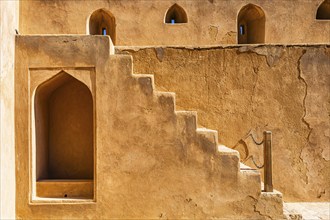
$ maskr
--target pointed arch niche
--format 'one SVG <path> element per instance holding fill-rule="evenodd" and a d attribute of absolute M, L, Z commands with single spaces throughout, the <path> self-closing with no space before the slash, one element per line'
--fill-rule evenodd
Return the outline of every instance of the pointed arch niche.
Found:
<path fill-rule="evenodd" d="M 238 44 L 250 44 L 265 43 L 265 22 L 266 20 L 264 11 L 258 6 L 251 4 L 247 4 L 249 5 L 244 6 L 240 11 L 237 18 L 237 26 Z"/>
<path fill-rule="evenodd" d="M 91 14 L 88 24 L 89 34 L 94 35 L 109 35 L 114 45 L 116 42 L 116 24 L 115 17 L 108 11 L 104 9 L 98 9 Z"/>
<path fill-rule="evenodd" d="M 320 5 L 317 10 L 316 19 L 319 20 L 330 20 L 330 0 L 327 0 L 323 1 Z"/>
<path fill-rule="evenodd" d="M 40 84 L 36 89 L 34 93 L 34 101 L 33 105 L 34 111 L 33 119 L 34 123 L 34 147 L 32 152 L 35 152 L 34 173 L 36 184 L 36 197 L 57 198 L 73 198 L 77 197 L 84 198 L 93 198 L 94 158 L 94 126 L 93 99 L 92 94 L 88 86 L 63 70 L 54 76 Z"/>
<path fill-rule="evenodd" d="M 185 23 L 189 22 L 188 21 L 187 15 L 185 11 L 182 7 L 177 4 L 174 4 L 168 9 L 165 15 L 165 23 L 170 24 Z"/>

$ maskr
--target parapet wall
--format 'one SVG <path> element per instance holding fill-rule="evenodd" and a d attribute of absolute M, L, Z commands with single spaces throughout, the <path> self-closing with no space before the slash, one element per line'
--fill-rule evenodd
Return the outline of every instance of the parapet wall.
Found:
<path fill-rule="evenodd" d="M 161 90 L 175 92 L 177 96 L 177 106 L 186 109 L 198 111 L 200 125 L 218 130 L 220 142 L 230 147 L 234 147 L 241 152 L 241 160 L 253 154 L 258 164 L 262 163 L 261 150 L 254 147 L 250 139 L 243 138 L 250 130 L 259 141 L 262 137 L 262 131 L 270 129 L 273 133 L 273 161 L 274 187 L 282 192 L 286 201 L 329 201 L 329 172 L 330 166 L 329 143 L 329 116 L 330 54 L 329 45 L 309 45 L 301 46 L 266 45 L 247 47 L 209 47 L 201 48 L 169 47 L 142 48 L 132 47 L 117 47 L 117 52 L 132 54 L 135 73 L 154 73 L 156 86 Z M 251 160 L 246 160 L 248 164 L 253 165 Z"/>
<path fill-rule="evenodd" d="M 208 45 L 231 44 L 237 43 L 238 22 L 240 13 L 245 6 L 251 4 L 259 8 L 259 12 L 253 12 L 250 16 L 254 16 L 253 13 L 264 13 L 264 28 L 263 35 L 265 43 L 320 43 L 329 42 L 330 28 L 330 20 L 316 20 L 317 7 L 324 1 L 320 0 L 295 1 L 279 0 L 275 1 L 253 0 L 249 1 L 243 0 L 178 0 L 174 2 L 169 0 L 137 0 L 133 1 L 121 0 L 68 1 L 56 0 L 48 1 L 40 0 L 20 1 L 20 25 L 19 30 L 21 34 L 89 34 L 89 24 L 91 15 L 101 8 L 110 15 L 109 24 L 112 29 L 110 33 L 116 45 L 124 46 L 167 45 Z M 165 24 L 165 14 L 175 3 L 181 7 L 187 15 L 187 23 Z M 260 32 L 250 31 L 254 33 Z"/>

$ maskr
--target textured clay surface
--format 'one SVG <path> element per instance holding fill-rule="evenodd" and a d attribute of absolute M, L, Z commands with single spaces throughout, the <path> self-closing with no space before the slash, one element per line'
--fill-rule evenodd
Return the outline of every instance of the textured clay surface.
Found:
<path fill-rule="evenodd" d="M 15 138 L 17 147 L 16 156 L 16 174 L 17 218 L 42 218 L 123 219 L 193 219 L 222 218 L 245 219 L 267 219 L 271 217 L 278 219 L 283 217 L 281 193 L 269 194 L 261 193 L 261 185 L 260 172 L 253 170 L 240 170 L 239 153 L 218 144 L 218 136 L 216 131 L 197 127 L 196 112 L 177 111 L 174 93 L 156 91 L 152 75 L 134 75 L 132 71 L 132 57 L 127 55 L 110 55 L 110 38 L 102 36 L 18 36 L 17 41 L 15 83 L 15 105 L 16 131 Z M 91 195 L 90 186 L 76 181 L 36 181 L 35 172 L 36 166 L 42 166 L 35 162 L 35 153 L 38 147 L 33 141 L 35 134 L 33 129 L 35 118 L 33 114 L 33 99 L 37 86 L 64 72 L 70 75 L 86 85 L 92 94 L 95 120 L 94 125 L 94 177 L 93 181 L 94 199 L 78 198 Z M 70 112 L 61 115 L 61 120 L 67 120 L 71 117 Z M 37 193 L 49 197 L 40 199 L 34 196 L 37 187 Z M 66 132 L 64 128 L 54 128 L 59 135 Z M 87 117 L 80 117 L 77 123 L 86 121 Z M 72 183 L 77 186 L 75 191 Z M 65 89 L 59 92 L 69 92 Z M 59 195 L 65 195 L 59 200 Z M 60 102 L 55 102 L 61 107 Z M 64 103 L 68 100 L 63 98 Z"/>
<path fill-rule="evenodd" d="M 258 13 L 265 13 L 266 24 L 264 28 L 260 27 L 263 31 L 259 33 L 247 28 L 247 33 L 251 31 L 265 37 L 265 43 L 320 43 L 329 42 L 330 28 L 330 22 L 326 20 L 319 20 L 315 19 L 317 9 L 323 0 L 311 0 L 297 1 L 279 0 L 275 1 L 255 0 L 251 1 L 241 0 L 175 0 L 136 0 L 132 1 L 124 0 L 65 1 L 61 0 L 46 1 L 42 0 L 26 0 L 20 2 L 20 25 L 19 29 L 21 34 L 89 34 L 89 22 L 93 13 L 100 9 L 104 9 L 112 17 L 111 26 L 116 28 L 111 33 L 115 45 L 126 46 L 169 45 L 208 45 L 231 44 L 237 43 L 237 38 L 239 14 L 244 11 L 244 7 L 250 3 L 261 9 Z M 187 16 L 188 22 L 173 25 L 164 23 L 166 12 L 175 3 L 183 8 Z M 258 40 L 253 43 L 263 43 Z"/>
<path fill-rule="evenodd" d="M 265 46 L 246 47 L 182 48 L 167 47 L 160 48 L 117 48 L 118 52 L 133 54 L 134 73 L 153 73 L 157 87 L 165 91 L 174 91 L 177 95 L 177 105 L 184 109 L 195 110 L 199 113 L 199 125 L 218 130 L 220 142 L 241 152 L 241 159 L 253 167 L 251 155 L 259 166 L 263 163 L 261 148 L 254 145 L 252 139 L 246 136 L 250 132 L 258 141 L 262 141 L 262 131 L 267 130 L 273 131 L 273 182 L 276 189 L 282 192 L 285 200 L 292 201 L 329 201 L 330 180 L 329 139 L 329 119 L 330 51 L 328 46 Z"/>

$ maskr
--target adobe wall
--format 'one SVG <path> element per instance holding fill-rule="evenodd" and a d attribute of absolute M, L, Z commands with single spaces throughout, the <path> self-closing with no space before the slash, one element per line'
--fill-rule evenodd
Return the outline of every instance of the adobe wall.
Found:
<path fill-rule="evenodd" d="M 134 72 L 144 74 L 149 73 L 154 74 L 156 86 L 159 90 L 172 91 L 177 94 L 177 106 L 183 109 L 195 110 L 199 113 L 199 125 L 219 130 L 219 141 L 229 147 L 234 147 L 240 151 L 243 160 L 247 157 L 247 145 L 250 151 L 249 155 L 254 155 L 258 164 L 262 164 L 260 150 L 254 147 L 251 138 L 243 138 L 250 130 L 259 142 L 265 129 L 273 132 L 273 162 L 274 188 L 282 192 L 286 201 L 329 201 L 330 189 L 329 181 L 330 176 L 329 133 L 330 129 L 329 120 L 330 51 L 329 45 L 299 46 L 276 46 L 266 45 L 264 46 L 238 47 L 207 47 L 203 48 L 173 47 L 140 48 L 136 47 L 120 47 L 115 50 L 120 53 L 127 53 L 133 55 L 134 67 Z M 247 164 L 253 166 L 252 162 L 248 159 Z"/>
<path fill-rule="evenodd" d="M 15 31 L 18 27 L 18 1 L 0 1 L 0 55 L 1 53 L 0 62 L 0 158 L 0 219 L 15 219 L 15 166 L 14 123 L 14 67 L 15 45 Z"/>
<path fill-rule="evenodd" d="M 86 34 L 86 28 L 89 17 L 95 10 L 103 8 L 111 12 L 116 20 L 116 45 L 128 46 L 147 45 L 204 45 L 237 44 L 237 31 L 236 22 L 238 14 L 241 8 L 249 3 L 260 6 L 266 15 L 265 43 L 320 43 L 329 42 L 330 20 L 316 20 L 316 11 L 322 0 L 289 1 L 285 0 L 272 1 L 256 0 L 237 0 L 233 1 L 223 0 L 179 0 L 174 2 L 169 0 L 140 0 L 136 1 L 116 0 L 70 1 L 54 0 L 50 1 L 38 0 L 20 1 L 20 34 Z M 186 11 L 189 23 L 172 25 L 164 24 L 165 12 L 175 3 L 179 4 Z"/>
<path fill-rule="evenodd" d="M 111 218 L 120 219 L 183 219 L 231 218 L 236 219 L 280 219 L 283 215 L 281 194 L 277 193 L 261 194 L 260 173 L 252 170 L 241 170 L 236 152 L 219 150 L 215 133 L 203 129 L 197 134 L 195 113 L 189 112 L 176 112 L 175 107 L 175 98 L 173 93 L 162 93 L 155 90 L 152 76 L 132 75 L 132 57 L 125 55 L 110 55 L 110 39 L 102 36 L 17 36 L 16 42 L 15 83 L 16 168 L 17 218 L 30 219 L 56 218 L 107 219 Z M 46 81 L 53 88 L 63 72 L 85 84 L 92 93 L 94 113 L 94 159 L 93 197 L 83 198 L 72 194 L 72 189 L 67 188 L 61 197 L 42 197 L 35 196 L 36 181 L 35 176 L 35 157 L 37 145 L 34 141 L 36 135 L 33 128 L 42 117 L 35 117 L 34 110 L 35 90 Z M 67 180 L 60 181 L 56 180 L 43 188 L 45 193 L 51 193 L 56 188 L 60 189 L 71 183 Z M 73 115 L 69 111 L 62 119 L 64 124 Z M 84 122 L 85 118 L 80 118 L 80 123 Z M 56 129 L 60 132 L 67 132 L 62 129 Z M 78 160 L 72 156 L 73 161 Z"/>

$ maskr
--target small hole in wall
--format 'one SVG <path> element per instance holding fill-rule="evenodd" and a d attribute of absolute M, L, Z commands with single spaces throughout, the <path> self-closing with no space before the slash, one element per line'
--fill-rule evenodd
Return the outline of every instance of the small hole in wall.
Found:
<path fill-rule="evenodd" d="M 107 35 L 107 33 L 106 28 L 102 28 L 102 35 Z"/>
<path fill-rule="evenodd" d="M 240 25 L 239 30 L 240 31 L 240 35 L 244 35 L 245 34 L 245 30 L 244 25 Z"/>
<path fill-rule="evenodd" d="M 66 199 L 67 195 L 67 194 L 65 194 L 64 196 Z"/>

